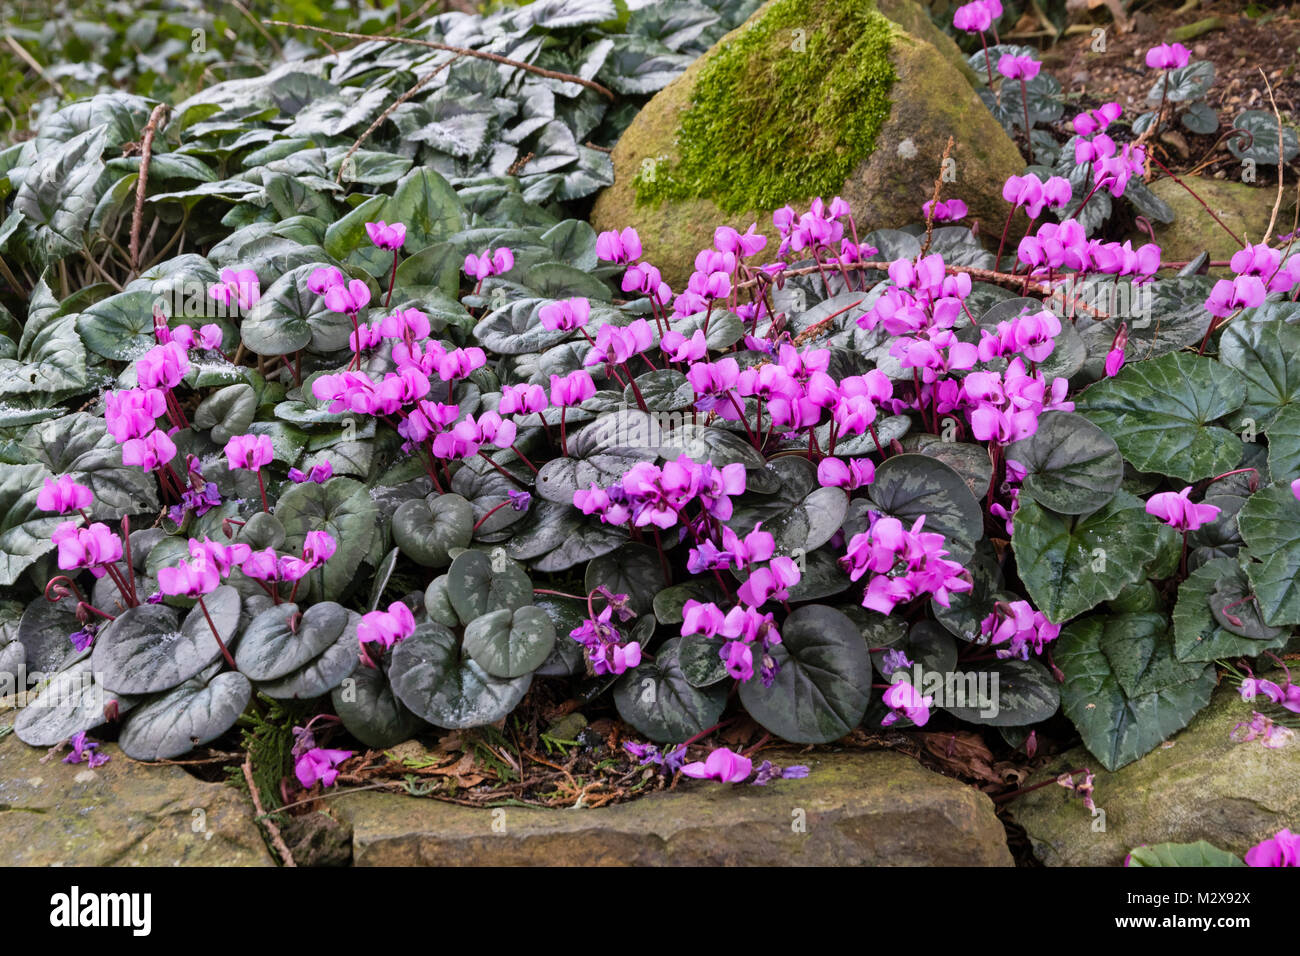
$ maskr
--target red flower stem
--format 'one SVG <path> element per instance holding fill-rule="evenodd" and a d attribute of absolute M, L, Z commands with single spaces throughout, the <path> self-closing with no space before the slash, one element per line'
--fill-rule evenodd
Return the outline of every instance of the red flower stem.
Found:
<path fill-rule="evenodd" d="M 390 275 L 390 283 L 385 300 L 384 305 L 385 310 L 389 307 L 395 286 L 395 279 L 398 263 L 398 249 L 393 249 L 393 260 Z"/>
<path fill-rule="evenodd" d="M 472 526 L 472 533 L 477 532 L 482 525 L 494 514 L 502 508 L 512 503 L 508 500 L 500 503 L 489 510 Z"/>
<path fill-rule="evenodd" d="M 199 605 L 218 645 L 224 658 L 232 670 L 238 671 L 236 664 L 228 649 L 222 640 L 211 618 L 202 595 L 198 597 Z"/>
<path fill-rule="evenodd" d="M 509 446 L 523 462 L 534 474 L 538 474 L 538 469 L 514 443 Z"/>
<path fill-rule="evenodd" d="M 263 507 L 263 511 L 269 513 L 269 508 L 266 497 L 263 476 L 259 468 L 256 472 L 258 479 L 260 493 Z"/>

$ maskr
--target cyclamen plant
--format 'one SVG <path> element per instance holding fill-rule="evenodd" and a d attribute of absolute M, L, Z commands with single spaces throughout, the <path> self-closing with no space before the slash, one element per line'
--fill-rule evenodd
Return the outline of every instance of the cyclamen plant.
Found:
<path fill-rule="evenodd" d="M 1241 245 L 1226 279 L 1176 273 L 1157 245 L 1097 238 L 1113 199 L 1142 197 L 1148 150 L 1123 132 L 1116 103 L 1074 116 L 1065 167 L 1032 167 L 1004 184 L 1008 209 L 996 253 L 981 247 L 961 197 L 932 195 L 909 230 L 862 230 L 841 196 L 775 210 L 770 234 L 720 224 L 679 290 L 671 287 L 632 227 L 602 233 L 523 202 L 529 224 L 486 218 L 506 187 L 414 169 L 317 245 L 284 239 L 291 252 L 269 256 L 244 235 L 204 263 L 210 302 L 242 310 L 237 325 L 185 325 L 155 313 L 147 346 L 111 367 L 115 384 L 72 423 L 105 436 L 105 466 L 47 451 L 72 425 L 37 420 L 21 443 L 45 456 L 24 466 L 43 513 L 39 539 L 60 568 L 23 635 L 49 613 L 70 638 L 52 688 L 92 672 L 110 708 L 28 708 L 14 729 L 29 744 L 51 747 L 110 722 L 128 756 L 165 759 L 221 737 L 257 697 L 313 701 L 320 715 L 298 734 L 294 771 L 302 787 L 336 786 L 352 750 L 316 745 L 317 725 L 382 749 L 426 727 L 479 728 L 507 718 L 538 679 L 568 680 L 588 700 L 610 691 L 619 715 L 642 736 L 627 752 L 670 773 L 729 782 L 799 776 L 726 748 L 692 761 L 688 749 L 744 711 L 771 736 L 799 744 L 835 741 L 862 725 L 903 729 L 941 719 L 996 726 L 1011 746 L 1036 747 L 1032 728 L 1063 710 L 1103 766 L 1114 769 L 1152 750 L 1208 702 L 1219 660 L 1249 661 L 1281 648 L 1300 619 L 1300 600 L 1288 585 L 1300 565 L 1300 505 L 1288 484 L 1300 468 L 1285 361 L 1299 348 L 1294 318 L 1300 260 L 1280 238 Z M 963 6 L 959 28 L 994 35 L 979 69 L 1003 77 L 1033 148 L 1038 62 L 996 43 L 998 3 Z M 1122 314 L 1087 289 L 1151 290 L 1155 317 Z M 1237 437 L 1243 415 L 1262 428 L 1267 445 Z M 150 508 L 112 496 L 126 482 Z M 1071 788 L 1091 797 L 1091 770 Z"/>

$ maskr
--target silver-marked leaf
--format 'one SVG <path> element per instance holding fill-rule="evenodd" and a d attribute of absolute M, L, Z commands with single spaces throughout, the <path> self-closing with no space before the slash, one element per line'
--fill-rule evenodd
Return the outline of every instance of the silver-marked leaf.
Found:
<path fill-rule="evenodd" d="M 466 626 L 464 638 L 464 650 L 488 673 L 495 677 L 510 679 L 521 677 L 534 671 L 546 660 L 556 642 L 556 629 L 545 611 L 535 606 L 527 605 L 512 611 L 506 608 L 490 612 L 475 619 Z"/>
<path fill-rule="evenodd" d="M 937 459 L 921 454 L 904 454 L 890 457 L 877 468 L 875 480 L 868 488 L 868 496 L 878 512 L 897 518 L 909 527 L 918 517 L 925 516 L 924 531 L 943 534 L 950 560 L 963 562 L 970 556 L 976 543 L 983 535 L 983 516 L 980 506 L 962 477 L 950 467 Z"/>
<path fill-rule="evenodd" d="M 392 690 L 385 670 L 356 662 L 353 671 L 331 693 L 331 701 L 336 712 L 349 732 L 364 744 L 375 749 L 391 747 L 408 739 L 425 726 L 424 722 L 397 699 Z"/>
<path fill-rule="evenodd" d="M 1284 627 L 1300 624 L 1300 506 L 1287 483 L 1261 489 L 1248 499 L 1238 515 L 1238 523 L 1243 537 L 1252 554 L 1261 560 L 1246 565 L 1246 573 L 1253 588 L 1264 622 L 1275 627 Z"/>
<path fill-rule="evenodd" d="M 1103 506 L 1120 487 L 1123 477 L 1123 459 L 1114 440 L 1099 427 L 1080 415 L 1059 411 L 1047 411 L 1040 417 L 1037 431 L 1033 436 L 1011 444 L 1006 449 L 1007 459 L 1019 462 L 1028 471 L 1022 486 L 1037 500 L 1058 513 L 1078 515 L 1093 511 Z"/>
<path fill-rule="evenodd" d="M 1243 444 L 1237 434 L 1211 423 L 1238 410 L 1246 400 L 1247 390 L 1240 373 L 1207 357 L 1175 352 L 1150 360 L 1127 365 L 1115 376 L 1087 388 L 1076 405 L 1076 410 L 1113 437 L 1125 459 L 1140 470 L 1172 476 L 1190 482 L 1230 470 L 1240 458 Z"/>
<path fill-rule="evenodd" d="M 282 677 L 303 666 L 324 652 L 341 638 L 351 622 L 349 610 L 334 602 L 326 601 L 312 605 L 302 613 L 296 603 L 281 603 L 265 610 L 252 619 L 241 638 L 234 655 L 239 671 L 254 681 L 268 681 Z"/>
<path fill-rule="evenodd" d="M 19 712 L 13 722 L 14 734 L 29 746 L 46 748 L 56 746 L 80 732 L 87 732 L 107 722 L 106 709 L 116 705 L 120 714 L 126 714 L 139 699 L 115 694 L 102 686 L 89 659 L 84 659 L 53 675 L 42 691 Z"/>
<path fill-rule="evenodd" d="M 232 727 L 249 702 L 251 695 L 251 684 L 242 674 L 227 671 L 217 674 L 209 683 L 195 677 L 168 693 L 141 706 L 127 717 L 118 741 L 124 753 L 133 759 L 147 761 L 172 759 L 219 737 Z"/>
<path fill-rule="evenodd" d="M 692 685 L 688 680 L 679 656 L 683 638 L 671 638 L 658 648 L 653 661 L 646 660 L 624 674 L 615 686 L 614 700 L 621 718 L 657 744 L 681 742 L 715 724 L 720 717 L 726 702 L 727 688 L 721 684 L 703 688 Z"/>
<path fill-rule="evenodd" d="M 533 588 L 531 580 L 520 565 L 506 556 L 504 550 L 499 549 L 491 556 L 475 550 L 464 551 L 453 560 L 447 574 L 447 587 L 449 599 L 462 623 L 468 624 L 480 616 L 499 609 L 513 610 L 532 604 Z"/>
<path fill-rule="evenodd" d="M 393 514 L 392 525 L 393 540 L 403 553 L 422 566 L 434 568 L 446 567 L 451 561 L 449 551 L 467 547 L 472 539 L 474 519 L 473 510 L 469 502 L 459 495 L 450 493 L 402 502 Z"/>
<path fill-rule="evenodd" d="M 418 625 L 415 633 L 395 646 L 389 674 L 394 694 L 411 712 L 437 726 L 449 729 L 462 729 L 494 723 L 508 715 L 523 697 L 531 683 L 531 674 L 508 681 L 492 677 L 463 652 L 455 635 L 441 625 L 429 622 Z"/>
<path fill-rule="evenodd" d="M 869 703 L 873 671 L 870 652 L 858 626 L 844 614 L 827 606 L 805 605 L 790 613 L 781 628 L 782 642 L 770 651 L 779 668 L 771 688 L 756 677 L 740 685 L 740 698 L 750 716 L 776 736 L 795 743 L 829 743 L 849 733 L 860 723 Z"/>

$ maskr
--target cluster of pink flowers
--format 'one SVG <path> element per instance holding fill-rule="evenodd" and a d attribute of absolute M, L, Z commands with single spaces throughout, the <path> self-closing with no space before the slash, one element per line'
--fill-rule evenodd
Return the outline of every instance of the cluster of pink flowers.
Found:
<path fill-rule="evenodd" d="M 413 634 L 416 628 L 416 624 L 413 613 L 405 603 L 398 601 L 390 604 L 386 611 L 373 611 L 362 615 L 357 632 L 358 640 L 362 647 L 361 660 L 367 666 L 376 666 L 369 657 L 365 645 L 372 643 L 380 645 L 386 650 Z"/>
<path fill-rule="evenodd" d="M 1031 651 L 1036 655 L 1041 655 L 1045 645 L 1058 637 L 1061 629 L 1060 625 L 1051 623 L 1042 612 L 1034 610 L 1028 601 L 1014 601 L 1009 603 L 998 603 L 994 611 L 981 621 L 981 634 L 986 638 L 988 643 L 998 648 L 997 655 L 1000 659 L 1013 658 L 1027 660 Z"/>
<path fill-rule="evenodd" d="M 942 534 L 922 531 L 926 516 L 918 517 L 910 529 L 904 527 L 899 519 L 870 512 L 868 530 L 853 536 L 848 545 L 847 554 L 839 562 L 854 582 L 871 573 L 863 598 L 863 606 L 889 616 L 898 604 L 908 602 L 923 594 L 930 594 L 940 605 L 948 606 L 950 594 L 970 591 L 973 585 L 968 574 L 959 563 L 946 559 L 945 540 Z"/>
<path fill-rule="evenodd" d="M 1153 243 L 1144 244 L 1135 249 L 1127 239 L 1123 243 L 1089 239 L 1076 219 L 1068 219 L 1058 224 L 1044 222 L 1033 235 L 1022 237 L 1017 249 L 1017 258 L 1033 275 L 1073 268 L 1078 274 L 1095 273 L 1118 276 L 1132 276 L 1139 283 L 1151 280 L 1161 265 L 1161 248 Z"/>
<path fill-rule="evenodd" d="M 616 615 L 620 623 L 625 623 L 637 615 L 630 607 L 628 594 L 613 594 L 603 586 L 596 589 L 592 596 L 599 594 L 605 598 L 607 604 L 600 613 L 591 615 L 570 632 L 570 637 L 582 645 L 593 675 L 620 674 L 639 665 L 642 658 L 642 648 L 638 641 L 626 641 L 613 620 Z"/>
<path fill-rule="evenodd" d="M 228 308 L 234 303 L 242 311 L 248 311 L 261 300 L 260 281 L 255 271 L 250 269 L 238 270 L 227 268 L 221 270 L 219 277 L 220 281 L 209 288 L 209 297 Z"/>
<path fill-rule="evenodd" d="M 970 33 L 981 33 L 989 30 L 992 25 L 1003 15 L 1003 8 L 1000 0 L 974 0 L 959 7 L 954 13 L 954 28 Z"/>
<path fill-rule="evenodd" d="M 671 528 L 681 520 L 688 505 L 696 501 L 700 510 L 698 521 L 706 526 L 711 519 L 726 521 L 732 514 L 731 497 L 744 493 L 746 482 L 745 468 L 740 462 L 717 467 L 710 462 L 698 463 L 681 454 L 676 460 L 667 462 L 661 467 L 648 462 L 640 462 L 632 466 L 620 481 L 608 488 L 601 488 L 594 483 L 588 488 L 574 491 L 574 505 L 585 514 L 598 514 L 604 523 L 640 527 L 651 525 L 661 529 Z M 694 526 L 688 518 L 686 525 Z"/>
<path fill-rule="evenodd" d="M 1270 292 L 1289 292 L 1300 283 L 1300 254 L 1290 256 L 1283 264 L 1283 251 L 1263 244 L 1247 245 L 1231 257 L 1230 266 L 1235 275 L 1232 279 L 1221 279 L 1216 282 L 1205 304 L 1207 310 L 1217 318 L 1227 318 L 1240 309 L 1256 307 L 1262 304 Z"/>

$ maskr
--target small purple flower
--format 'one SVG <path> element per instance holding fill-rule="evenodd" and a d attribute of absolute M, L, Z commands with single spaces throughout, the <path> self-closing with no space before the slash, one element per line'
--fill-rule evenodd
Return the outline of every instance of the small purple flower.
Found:
<path fill-rule="evenodd" d="M 110 759 L 109 755 L 96 753 L 101 743 L 88 740 L 86 732 L 82 731 L 74 735 L 68 742 L 73 751 L 64 757 L 62 762 L 70 764 L 76 764 L 84 762 L 92 769 L 107 763 Z"/>
<path fill-rule="evenodd" d="M 518 512 L 522 512 L 527 511 L 531 503 L 532 498 L 531 494 L 525 491 L 513 490 L 508 490 L 507 494 L 510 500 L 511 508 Z"/>
<path fill-rule="evenodd" d="M 92 645 L 96 635 L 94 626 L 89 624 L 86 628 L 72 633 L 69 638 L 75 649 L 78 653 L 83 652 Z"/>
<path fill-rule="evenodd" d="M 339 774 L 336 767 L 355 754 L 351 751 L 314 748 L 299 756 L 295 762 L 295 773 L 303 788 L 312 788 L 318 781 L 328 788 L 334 784 Z"/>

